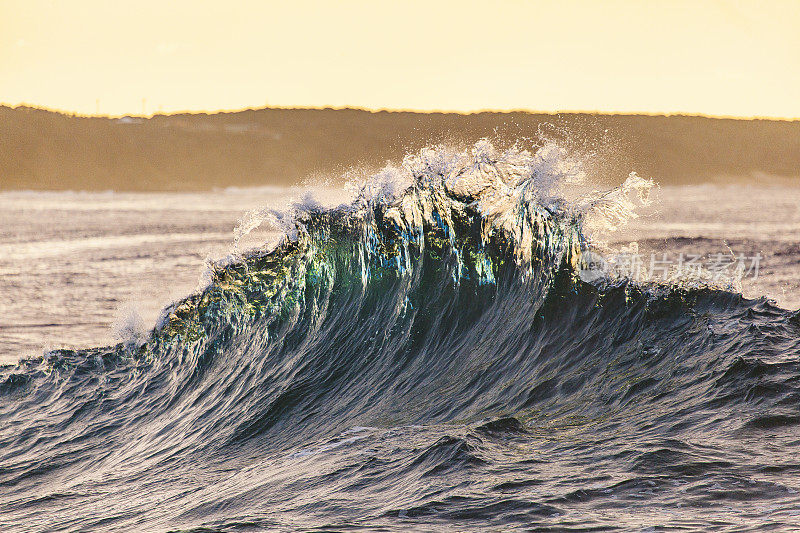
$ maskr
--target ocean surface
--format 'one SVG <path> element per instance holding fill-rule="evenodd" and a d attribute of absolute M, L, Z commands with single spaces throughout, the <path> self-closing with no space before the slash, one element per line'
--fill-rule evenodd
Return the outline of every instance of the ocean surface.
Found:
<path fill-rule="evenodd" d="M 189 194 L 0 192 L 0 499 L 0 526 L 9 531 L 727 531 L 800 529 L 800 286 L 800 188 L 766 184 L 659 186 L 633 174 L 617 189 L 593 191 L 591 179 L 555 148 L 498 150 L 484 141 L 465 151 L 430 148 L 347 188 L 235 189 Z"/>

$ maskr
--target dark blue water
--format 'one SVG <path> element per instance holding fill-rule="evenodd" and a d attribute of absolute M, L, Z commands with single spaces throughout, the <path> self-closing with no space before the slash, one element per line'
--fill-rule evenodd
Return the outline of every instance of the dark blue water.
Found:
<path fill-rule="evenodd" d="M 549 193 L 542 174 L 553 170 L 529 154 L 478 148 L 472 153 L 427 152 L 406 161 L 402 171 L 374 178 L 351 204 L 329 211 L 310 203 L 273 216 L 272 222 L 286 228 L 287 236 L 274 250 L 256 251 L 215 266 L 207 287 L 168 308 L 147 338 L 104 348 L 54 351 L 3 369 L 0 399 L 0 525 L 14 531 L 235 531 L 700 530 L 704 531 L 791 530 L 800 525 L 798 486 L 800 439 L 800 317 L 763 299 L 749 300 L 736 293 L 690 283 L 668 285 L 602 278 L 587 284 L 578 273 L 588 244 L 583 225 L 598 203 L 581 210 Z"/>

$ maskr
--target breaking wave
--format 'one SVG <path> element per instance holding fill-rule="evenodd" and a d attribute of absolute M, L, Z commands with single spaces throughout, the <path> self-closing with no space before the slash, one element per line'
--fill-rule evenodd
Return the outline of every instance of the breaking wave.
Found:
<path fill-rule="evenodd" d="M 791 446 L 799 421 L 798 317 L 769 303 L 706 286 L 649 285 L 622 279 L 583 280 L 579 274 L 593 245 L 587 228 L 620 225 L 647 201 L 652 182 L 631 174 L 621 187 L 603 193 L 570 193 L 586 176 L 558 145 L 500 150 L 483 140 L 467 151 L 431 147 L 351 187 L 354 200 L 331 210 L 307 198 L 284 211 L 250 212 L 237 229 L 236 242 L 262 223 L 283 229 L 284 238 L 271 249 L 249 249 L 210 265 L 202 289 L 165 309 L 154 329 L 113 347 L 55 351 L 4 370 L 0 384 L 0 524 L 10 528 L 86 530 L 210 530 L 378 528 L 404 530 L 438 528 L 639 528 L 652 522 L 679 525 L 688 506 L 694 526 L 742 524 L 738 511 L 728 515 L 710 502 L 743 507 L 759 521 L 758 501 L 769 500 L 776 525 L 791 524 L 799 503 L 790 477 L 799 469 L 762 442 L 765 431 L 774 437 L 771 447 Z"/>

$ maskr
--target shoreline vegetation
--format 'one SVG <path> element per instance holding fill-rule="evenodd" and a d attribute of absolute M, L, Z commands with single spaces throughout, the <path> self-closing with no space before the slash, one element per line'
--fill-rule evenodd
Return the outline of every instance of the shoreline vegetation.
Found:
<path fill-rule="evenodd" d="M 800 121 L 679 116 L 584 113 L 477 112 L 469 114 L 432 112 L 269 108 L 217 113 L 193 113 L 115 118 L 74 115 L 37 108 L 0 106 L 0 190 L 171 191 L 199 191 L 217 188 L 275 185 L 282 186 L 324 181 L 336 184 L 351 168 L 369 172 L 433 143 L 464 144 L 489 136 L 500 147 L 522 139 L 552 138 L 561 142 L 585 161 L 596 182 L 615 184 L 634 171 L 664 185 L 715 182 L 800 184 Z"/>

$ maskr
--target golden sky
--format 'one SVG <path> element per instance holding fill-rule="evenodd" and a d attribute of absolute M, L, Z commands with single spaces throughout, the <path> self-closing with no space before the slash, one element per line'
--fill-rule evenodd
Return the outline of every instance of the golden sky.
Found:
<path fill-rule="evenodd" d="M 0 102 L 15 105 L 23 103 L 89 114 L 145 113 L 275 106 L 351 106 L 373 108 L 470 111 L 482 109 L 585 110 L 800 118 L 800 0 L 724 1 L 699 0 L 473 1 L 311 1 L 93 0 L 0 0 Z"/>

